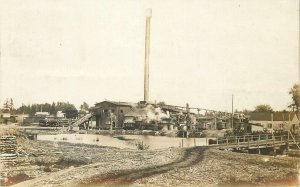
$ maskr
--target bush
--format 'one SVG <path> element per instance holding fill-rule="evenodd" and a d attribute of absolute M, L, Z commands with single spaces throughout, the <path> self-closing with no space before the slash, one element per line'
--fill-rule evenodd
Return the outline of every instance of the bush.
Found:
<path fill-rule="evenodd" d="M 67 168 L 71 166 L 78 167 L 78 166 L 85 165 L 89 164 L 89 161 L 83 158 L 75 158 L 65 157 L 61 157 L 55 162 L 56 168 L 64 169 L 62 168 Z"/>
<path fill-rule="evenodd" d="M 143 141 L 138 141 L 136 144 L 138 150 L 145 150 L 149 149 L 150 146 L 143 143 Z"/>
<path fill-rule="evenodd" d="M 41 158 L 37 157 L 39 158 L 35 158 L 35 160 L 31 163 L 39 166 L 49 166 L 53 164 L 54 164 L 54 160 L 50 158 L 44 157 L 46 158 Z"/>
<path fill-rule="evenodd" d="M 22 173 L 19 173 L 16 175 L 9 177 L 8 178 L 8 183 L 10 184 L 6 184 L 3 186 L 16 184 L 27 180 L 29 180 L 33 178 L 31 177 L 30 177 L 26 174 L 24 172 L 20 172 Z"/>

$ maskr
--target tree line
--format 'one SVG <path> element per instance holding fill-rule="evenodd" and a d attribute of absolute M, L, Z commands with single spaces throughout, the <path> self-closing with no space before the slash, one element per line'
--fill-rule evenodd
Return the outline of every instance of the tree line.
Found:
<path fill-rule="evenodd" d="M 82 103 L 79 108 L 81 110 L 77 111 L 75 105 L 68 102 L 56 102 L 39 104 L 23 105 L 22 106 L 18 108 L 14 108 L 14 102 L 12 98 L 8 99 L 7 98 L 3 105 L 3 109 L 8 111 L 12 114 L 22 114 L 22 113 L 26 114 L 33 115 L 37 112 L 43 111 L 44 112 L 48 112 L 52 115 L 56 115 L 57 111 L 61 111 L 69 113 L 70 113 L 71 110 L 71 113 L 75 111 L 83 113 L 87 113 L 89 109 L 89 105 L 85 102 Z M 288 108 L 293 111 L 298 112 L 300 111 L 300 84 L 294 84 L 292 88 L 290 89 L 288 93 L 290 94 L 292 98 L 292 102 L 289 103 Z M 251 112 L 272 112 L 273 108 L 268 104 L 262 104 L 255 106 L 254 110 L 253 111 L 245 109 L 241 111 L 235 110 L 235 112 L 239 112 L 243 113 L 248 114 Z M 161 105 L 167 105 L 163 101 L 158 104 Z"/>
<path fill-rule="evenodd" d="M 14 110 L 16 111 L 12 111 L 12 113 L 20 114 L 24 113 L 25 114 L 33 115 L 37 112 L 49 112 L 50 115 L 56 115 L 58 111 L 64 111 L 62 112 L 71 111 L 77 111 L 76 106 L 75 108 L 74 104 L 70 104 L 69 102 L 52 102 L 52 104 L 48 103 L 38 104 L 24 105 Z"/>
<path fill-rule="evenodd" d="M 78 115 L 78 111 L 74 105 L 68 102 L 55 102 L 49 103 L 35 104 L 23 105 L 17 108 L 14 107 L 14 103 L 12 98 L 10 98 L 5 101 L 3 105 L 3 109 L 1 109 L 5 112 L 8 112 L 13 115 L 14 114 L 28 114 L 32 116 L 36 114 L 36 112 L 47 112 L 51 115 L 56 115 L 58 111 L 61 111 L 65 113 L 68 118 L 73 118 L 77 116 Z M 80 110 L 79 112 L 82 110 L 87 111 L 88 109 L 88 105 L 84 102 L 85 103 L 80 106 Z M 84 105 L 84 107 L 81 106 Z"/>

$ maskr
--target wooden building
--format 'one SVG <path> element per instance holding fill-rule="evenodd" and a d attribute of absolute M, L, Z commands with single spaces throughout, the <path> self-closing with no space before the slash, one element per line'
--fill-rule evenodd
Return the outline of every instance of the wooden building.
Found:
<path fill-rule="evenodd" d="M 284 131 L 289 131 L 287 130 L 295 131 L 299 131 L 300 129 L 300 123 L 299 116 L 297 116 L 295 112 L 290 112 L 284 111 L 286 112 L 254 112 L 250 113 L 249 120 L 249 122 L 253 124 L 257 124 L 263 126 L 264 130 L 267 131 L 271 132 L 283 130 Z"/>
<path fill-rule="evenodd" d="M 102 101 L 104 102 L 97 103 L 94 105 L 96 106 L 91 109 L 94 114 L 96 118 L 96 128 L 101 129 L 107 129 L 122 128 L 123 126 L 124 118 L 124 114 L 129 112 L 133 110 L 133 107 L 137 106 L 136 105 L 135 103 L 124 102 L 106 101 Z"/>

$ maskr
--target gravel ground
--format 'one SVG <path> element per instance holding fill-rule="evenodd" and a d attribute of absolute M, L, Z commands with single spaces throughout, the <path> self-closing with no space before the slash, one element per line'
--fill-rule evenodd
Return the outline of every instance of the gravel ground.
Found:
<path fill-rule="evenodd" d="M 121 149 L 109 147 L 103 147 L 91 145 L 63 143 L 58 143 L 42 141 L 32 141 L 23 139 L 18 141 L 18 150 L 19 156 L 16 165 L 12 166 L 2 166 L 2 170 L 8 172 L 10 177 L 9 185 L 20 182 L 14 186 L 105 186 L 195 186 L 258 186 L 297 186 L 298 180 L 298 167 L 299 159 L 287 157 L 275 157 L 258 155 L 254 155 L 222 151 L 212 148 L 199 147 L 182 149 L 178 148 L 174 148 L 159 150 L 139 150 Z"/>
<path fill-rule="evenodd" d="M 182 153 L 179 148 L 166 149 L 160 150 L 141 150 L 121 149 L 110 147 L 103 147 L 94 145 L 78 144 L 74 144 L 62 142 L 34 141 L 23 139 L 18 141 L 18 150 L 19 156 L 15 165 L 2 165 L 1 170 L 7 172 L 9 177 L 9 182 L 5 185 L 10 185 L 19 182 L 16 186 L 72 186 L 83 181 L 89 182 L 85 180 L 97 175 L 107 174 L 108 175 L 120 172 L 121 170 L 142 169 L 158 165 L 163 165 L 178 159 L 182 157 Z M 35 179 L 23 182 L 20 181 L 31 179 L 31 177 Z"/>
<path fill-rule="evenodd" d="M 298 182 L 298 167 L 299 159 L 287 157 L 275 157 L 259 155 L 254 155 L 230 152 L 213 149 L 208 149 L 203 154 L 203 159 L 190 167 L 178 168 L 159 175 L 155 175 L 137 180 L 132 184 L 135 186 L 208 186 L 297 186 Z"/>

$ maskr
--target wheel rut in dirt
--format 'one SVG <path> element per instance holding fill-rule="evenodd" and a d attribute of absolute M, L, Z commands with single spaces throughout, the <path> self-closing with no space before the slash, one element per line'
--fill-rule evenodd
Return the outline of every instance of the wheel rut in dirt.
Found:
<path fill-rule="evenodd" d="M 193 148 L 189 148 L 185 150 L 183 155 L 180 159 L 165 165 L 155 166 L 141 169 L 131 170 L 121 170 L 117 172 L 113 173 L 108 173 L 104 176 L 94 176 L 79 183 L 78 186 L 108 186 L 106 185 L 113 186 L 128 186 L 137 180 L 154 175 L 164 173 L 176 169 L 184 168 L 192 166 L 197 163 L 203 160 L 204 152 L 208 149 L 204 147 L 195 147 Z"/>

